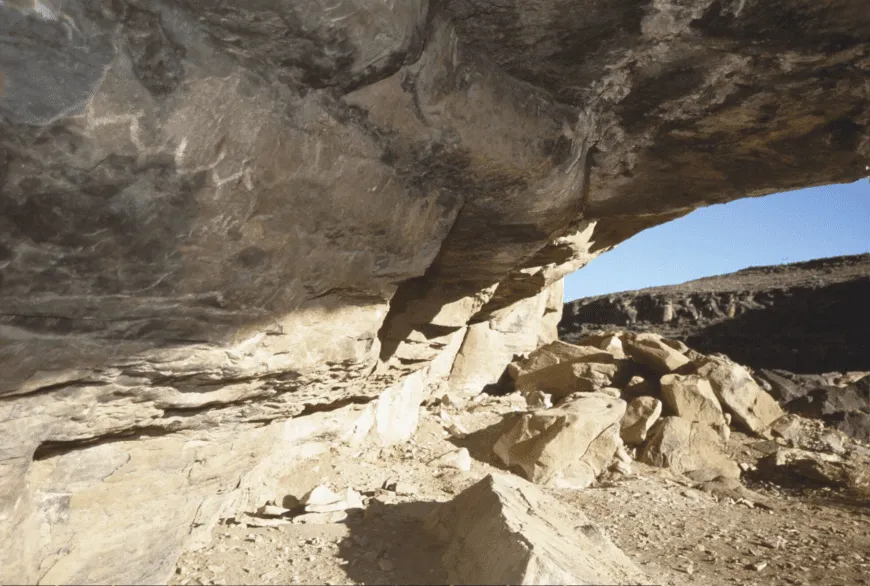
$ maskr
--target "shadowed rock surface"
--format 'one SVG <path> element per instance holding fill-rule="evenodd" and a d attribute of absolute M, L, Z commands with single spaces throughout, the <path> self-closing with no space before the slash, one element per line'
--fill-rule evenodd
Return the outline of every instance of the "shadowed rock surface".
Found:
<path fill-rule="evenodd" d="M 870 323 L 867 302 L 870 297 L 870 253 L 852 256 L 835 257 L 785 265 L 750 268 L 729 274 L 695 280 L 679 285 L 644 289 L 581 299 L 567 303 L 559 327 L 562 338 L 571 341 L 589 331 L 616 326 L 627 331 L 652 332 L 680 340 L 704 353 L 722 352 L 737 361 L 757 368 L 780 369 L 801 373 L 859 370 L 870 370 L 870 344 L 867 339 Z"/>
<path fill-rule="evenodd" d="M 361 442 L 373 428 L 382 441 L 405 436 L 389 426 L 441 383 L 463 388 L 495 383 L 512 357 L 555 337 L 560 279 L 627 237 L 705 204 L 862 177 L 868 158 L 870 19 L 865 0 L 708 0 L 594 3 L 589 0 L 304 1 L 146 0 L 16 2 L 0 3 L 0 462 L 0 582 L 164 582 L 182 548 L 194 547 L 219 517 L 244 509 L 290 458 L 305 458 L 311 437 Z M 390 388 L 376 406 L 359 407 Z M 490 361 L 480 348 L 499 348 Z"/>

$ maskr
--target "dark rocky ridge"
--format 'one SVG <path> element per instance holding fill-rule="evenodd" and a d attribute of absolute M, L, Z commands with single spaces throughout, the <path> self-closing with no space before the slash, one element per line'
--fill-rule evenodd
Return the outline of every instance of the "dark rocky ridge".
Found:
<path fill-rule="evenodd" d="M 754 267 L 726 275 L 704 278 L 678 285 L 650 288 L 582 299 L 566 303 L 559 327 L 561 338 L 570 341 L 591 330 L 615 326 L 631 331 L 654 332 L 680 340 L 704 353 L 720 352 L 756 368 L 780 369 L 801 373 L 859 370 L 870 370 L 870 312 L 867 305 L 870 294 L 870 253 L 854 256 L 836 257 L 778 266 Z"/>

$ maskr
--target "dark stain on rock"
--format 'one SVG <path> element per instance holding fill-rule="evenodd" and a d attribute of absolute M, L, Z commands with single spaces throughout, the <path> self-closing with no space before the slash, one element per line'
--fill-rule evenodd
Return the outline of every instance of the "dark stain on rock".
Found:
<path fill-rule="evenodd" d="M 679 64 L 662 74 L 639 79 L 634 85 L 630 93 L 617 107 L 617 111 L 622 117 L 627 128 L 636 129 L 641 128 L 657 107 L 667 102 L 687 95 L 705 80 L 705 72 L 703 68 L 696 67 L 690 63 Z"/>
<path fill-rule="evenodd" d="M 254 246 L 250 246 L 239 252 L 236 257 L 236 261 L 242 266 L 247 269 L 255 269 L 262 266 L 268 257 L 268 253 L 259 247 Z"/>
<path fill-rule="evenodd" d="M 164 96 L 176 90 L 184 79 L 184 68 L 182 62 L 186 55 L 186 50 L 170 38 L 162 24 L 160 15 L 128 4 L 119 5 L 128 32 L 127 36 L 129 52 L 133 63 L 133 71 L 142 84 L 153 94 L 159 97 Z"/>
<path fill-rule="evenodd" d="M 560 166 L 569 160 L 572 152 L 573 142 L 563 135 L 559 135 L 556 139 L 546 139 L 543 144 L 543 152 L 552 159 L 555 166 Z"/>

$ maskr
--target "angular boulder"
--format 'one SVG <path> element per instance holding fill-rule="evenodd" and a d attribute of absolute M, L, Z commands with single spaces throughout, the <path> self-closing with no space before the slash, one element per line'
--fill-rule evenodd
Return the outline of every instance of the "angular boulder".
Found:
<path fill-rule="evenodd" d="M 567 508 L 526 481 L 513 476 L 499 474 L 486 477 L 434 511 L 426 520 L 425 527 L 446 544 L 442 559 L 451 584 L 637 584 L 650 582 L 636 566 L 594 525 L 581 513 Z"/>
<path fill-rule="evenodd" d="M 526 358 L 512 363 L 509 371 L 515 380 L 524 373 L 529 373 L 562 363 L 572 363 L 578 361 L 600 362 L 605 363 L 612 362 L 615 355 L 611 352 L 589 345 L 576 345 L 556 340 L 535 350 Z"/>
<path fill-rule="evenodd" d="M 623 441 L 626 445 L 637 445 L 642 443 L 646 440 L 648 432 L 660 417 L 662 410 L 662 402 L 652 396 L 640 396 L 628 403 L 625 415 L 622 420 L 620 434 Z"/>
<path fill-rule="evenodd" d="M 783 415 L 783 410 L 770 394 L 760 387 L 745 368 L 721 356 L 709 356 L 695 364 L 694 373 L 708 379 L 722 406 L 732 414 L 735 422 L 748 431 L 760 435 L 770 424 Z"/>
<path fill-rule="evenodd" d="M 527 479 L 538 484 L 583 488 L 591 484 L 604 469 L 619 445 L 619 422 L 625 413 L 626 403 L 622 400 L 598 393 L 583 394 L 561 406 L 543 411 L 513 415 L 515 422 L 495 443 L 493 451 L 507 466 L 519 468 Z"/>
<path fill-rule="evenodd" d="M 683 474 L 699 482 L 710 480 L 720 476 L 735 478 L 740 477 L 740 470 L 737 464 L 724 453 L 719 435 L 713 428 L 703 423 L 690 421 L 677 417 L 666 417 L 658 421 L 650 431 L 648 439 L 639 459 L 646 464 L 669 468 L 678 473 Z"/>
<path fill-rule="evenodd" d="M 613 386 L 618 378 L 624 378 L 629 366 L 626 361 L 617 361 L 609 355 L 604 359 L 610 362 L 598 362 L 601 358 L 595 355 L 587 358 L 562 363 L 520 375 L 516 381 L 516 389 L 524 394 L 536 391 L 541 391 L 552 394 L 554 398 L 564 397 L 573 393 L 582 392 L 592 392 L 604 387 Z"/>
<path fill-rule="evenodd" d="M 788 476 L 799 479 L 809 480 L 823 484 L 842 488 L 863 490 L 870 489 L 870 460 L 858 456 L 851 460 L 839 455 L 792 448 L 781 448 L 758 462 L 758 469 L 764 474 L 776 477 Z"/>
<path fill-rule="evenodd" d="M 637 334 L 635 335 L 626 335 L 623 339 L 623 343 L 626 353 L 633 359 L 653 372 L 660 375 L 668 374 L 689 363 L 689 359 L 680 351 L 664 341 L 661 336 L 653 334 Z"/>
<path fill-rule="evenodd" d="M 662 377 L 660 381 L 662 399 L 669 408 L 681 418 L 717 426 L 724 424 L 725 420 L 721 406 L 709 382 L 705 379 L 697 375 L 682 375 L 670 374 Z"/>

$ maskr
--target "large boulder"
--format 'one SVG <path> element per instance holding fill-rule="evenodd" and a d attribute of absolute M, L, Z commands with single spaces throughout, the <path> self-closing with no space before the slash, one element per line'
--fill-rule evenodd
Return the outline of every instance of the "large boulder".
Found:
<path fill-rule="evenodd" d="M 562 397 L 579 392 L 592 392 L 606 387 L 621 386 L 620 380 L 627 379 L 631 371 L 631 364 L 625 360 L 616 360 L 610 354 L 592 354 L 586 357 L 558 364 L 535 371 L 521 373 L 516 380 L 516 389 L 524 394 L 539 391 L 549 393 L 556 397 Z"/>
<path fill-rule="evenodd" d="M 720 404 L 709 382 L 705 379 L 697 375 L 676 375 L 672 374 L 663 376 L 660 380 L 662 399 L 672 412 L 684 419 L 701 422 L 714 426 L 725 424 L 725 418 Z"/>
<path fill-rule="evenodd" d="M 701 482 L 714 479 L 720 476 L 735 478 L 740 477 L 740 467 L 725 454 L 720 437 L 714 429 L 704 423 L 688 421 L 679 417 L 665 417 L 657 422 L 650 431 L 647 442 L 639 458 L 642 462 L 656 466 L 669 468 L 678 473 L 687 475 L 694 480 Z"/>
<path fill-rule="evenodd" d="M 784 414 L 782 409 L 772 396 L 761 388 L 745 368 L 721 356 L 704 357 L 694 365 L 694 373 L 709 381 L 717 398 L 723 407 L 733 415 L 734 421 L 747 431 L 760 435 L 772 423 Z"/>
<path fill-rule="evenodd" d="M 626 445 L 638 445 L 644 442 L 651 427 L 656 423 L 662 412 L 662 401 L 650 396 L 640 396 L 630 401 L 627 406 L 626 413 L 622 421 L 620 434 L 623 441 Z"/>
<path fill-rule="evenodd" d="M 633 359 L 657 374 L 662 375 L 670 373 L 689 363 L 690 359 L 682 352 L 655 334 L 638 334 L 636 335 L 626 335 L 623 339 L 623 344 L 628 355 Z"/>
<path fill-rule="evenodd" d="M 566 487 L 583 488 L 590 485 L 605 468 L 621 443 L 619 436 L 620 421 L 625 413 L 626 405 L 624 401 L 600 393 L 589 393 L 580 395 L 557 408 L 512 415 L 513 424 L 495 443 L 493 451 L 509 467 L 516 467 L 532 482 Z"/>
<path fill-rule="evenodd" d="M 69 0 L 0 3 L 0 417 L 0 582 L 164 582 L 176 554 L 223 515 L 240 511 L 237 499 L 220 500 L 245 473 L 287 458 L 284 434 L 307 425 L 298 419 L 372 401 L 386 388 L 401 389 L 380 404 L 386 411 L 412 409 L 420 394 L 402 384 L 415 371 L 426 379 L 423 395 L 445 385 L 470 393 L 503 374 L 508 362 L 553 335 L 553 290 L 563 277 L 639 231 L 684 215 L 699 206 L 814 184 L 851 181 L 865 176 L 869 18 L 865 0 L 842 0 L 835 5 L 777 0 L 742 5 L 696 0 L 677 3 L 593 3 L 588 0 L 313 1 Z M 108 469 L 91 465 L 96 449 L 108 450 Z M 152 511 L 164 511 L 172 528 L 153 525 Z M 159 486 L 143 508 L 143 482 Z"/>
<path fill-rule="evenodd" d="M 568 509 L 533 485 L 519 478 L 500 474 L 486 477 L 434 511 L 426 520 L 426 527 L 445 543 L 446 550 L 442 558 L 452 584 L 638 584 L 650 581 L 638 569 L 601 531 L 579 512 Z"/>
<path fill-rule="evenodd" d="M 512 363 L 509 372 L 515 380 L 526 374 L 563 363 L 586 362 L 592 362 L 611 363 L 616 356 L 611 352 L 589 345 L 576 345 L 557 340 L 549 344 L 537 348 L 525 358 Z"/>

